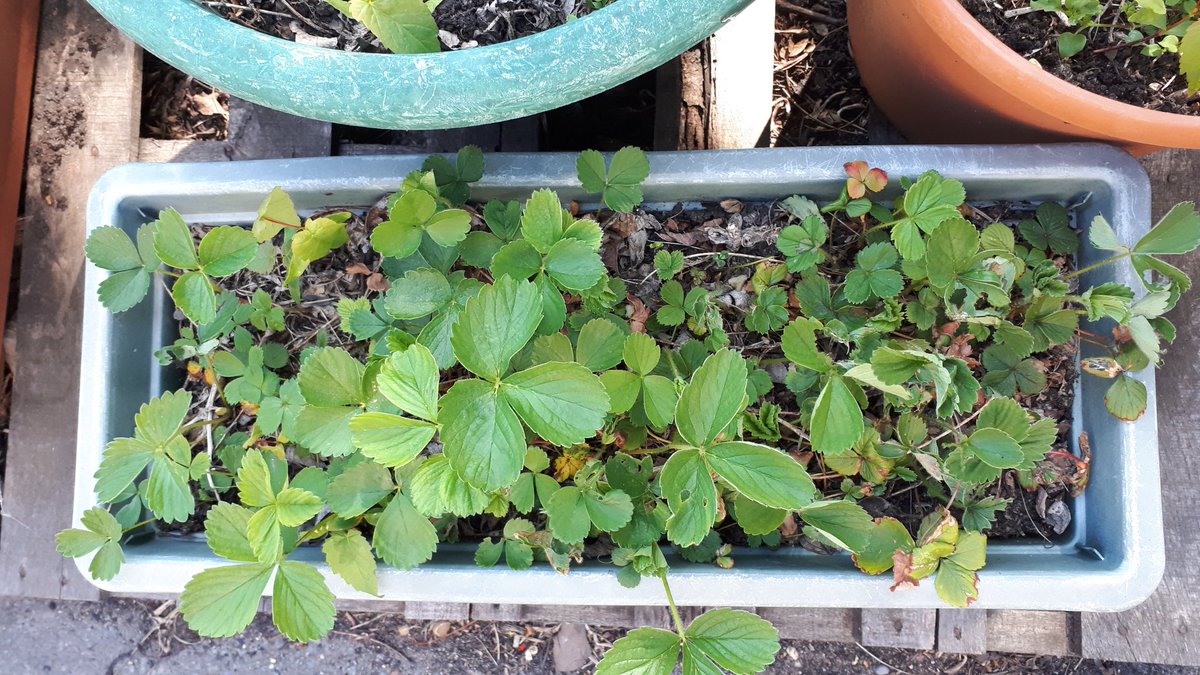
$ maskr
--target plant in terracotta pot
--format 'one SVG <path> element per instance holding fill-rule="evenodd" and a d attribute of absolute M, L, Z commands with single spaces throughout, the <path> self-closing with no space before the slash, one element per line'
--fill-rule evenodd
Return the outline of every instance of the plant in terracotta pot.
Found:
<path fill-rule="evenodd" d="M 1103 3 L 1090 0 L 850 0 L 848 10 L 853 51 L 863 79 L 874 100 L 909 139 L 918 142 L 1018 142 L 1079 139 L 1103 140 L 1140 154 L 1167 147 L 1200 148 L 1200 104 L 1194 95 L 1200 84 L 1200 28 L 1195 1 L 1187 0 L 1132 0 Z"/>
<path fill-rule="evenodd" d="M 144 48 L 185 73 L 240 98 L 300 116 L 363 127 L 391 129 L 445 129 L 499 122 L 542 112 L 598 94 L 658 66 L 704 39 L 751 2 L 747 0 L 622 0 L 608 4 L 583 0 L 571 3 L 500 0 L 485 7 L 463 0 L 300 0 L 247 6 L 192 0 L 157 0 L 149 10 L 141 0 L 88 0 L 95 9 Z"/>

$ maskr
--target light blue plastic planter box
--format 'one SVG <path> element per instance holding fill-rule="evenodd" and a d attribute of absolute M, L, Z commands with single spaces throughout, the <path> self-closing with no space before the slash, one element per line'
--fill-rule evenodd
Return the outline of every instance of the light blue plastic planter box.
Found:
<path fill-rule="evenodd" d="M 503 121 L 547 111 L 598 94 L 660 66 L 713 33 L 753 0 L 624 0 L 566 24 L 518 40 L 465 50 L 409 55 L 359 53 L 302 45 L 261 33 L 225 19 L 192 0 L 88 0 L 95 9 L 135 42 L 180 70 L 237 97 L 300 116 L 356 126 L 396 129 L 447 129 Z"/>
<path fill-rule="evenodd" d="M 1106 146 L 1081 145 L 976 147 L 882 146 L 653 154 L 646 200 L 660 205 L 734 197 L 750 200 L 773 200 L 800 193 L 819 199 L 834 199 L 844 181 L 843 162 L 860 159 L 888 170 L 894 195 L 900 175 L 914 177 L 931 167 L 964 182 L 971 200 L 1059 200 L 1076 205 L 1080 224 L 1103 212 L 1125 242 L 1135 241 L 1150 225 L 1149 181 L 1134 159 Z M 1153 371 L 1138 375 L 1150 390 L 1148 412 L 1135 424 L 1120 423 L 1104 410 L 1103 395 L 1108 381 L 1080 377 L 1073 415 L 1073 436 L 1087 430 L 1094 451 L 1090 487 L 1074 504 L 1072 527 L 1051 546 L 1039 541 L 991 543 L 976 607 L 1051 610 L 1116 611 L 1145 600 L 1159 582 L 1164 564 Z M 261 161 L 204 164 L 126 165 L 109 172 L 98 182 L 88 205 L 88 229 L 112 224 L 131 233 L 165 207 L 176 207 L 190 222 L 249 224 L 263 196 L 277 184 L 289 191 L 302 211 L 334 206 L 366 207 L 394 189 L 424 158 L 395 156 Z M 133 311 L 111 316 L 96 300 L 96 289 L 106 273 L 87 265 L 75 505 L 76 515 L 95 504 L 93 475 L 108 440 L 130 434 L 137 406 L 178 382 L 178 371 L 159 367 L 152 354 L 170 339 L 173 323 L 162 291 Z M 792 547 L 780 551 L 738 550 L 733 570 L 672 560 L 672 588 L 683 605 L 912 608 L 941 606 L 930 581 L 911 591 L 891 593 L 889 579 L 859 573 L 846 555 L 821 556 Z M 379 588 L 384 600 L 604 605 L 664 604 L 658 583 L 629 590 L 618 584 L 614 568 L 591 560 L 563 576 L 543 564 L 523 572 L 475 567 L 472 546 L 445 546 L 433 561 L 410 573 L 381 567 Z M 190 540 L 172 537 L 128 547 L 122 573 L 101 588 L 128 593 L 176 593 L 198 571 L 221 562 L 198 536 Z M 552 187 L 565 199 L 589 199 L 577 186 L 574 154 L 490 155 L 485 178 L 474 190 L 475 198 L 525 199 L 535 188 Z M 367 599 L 329 572 L 316 548 L 295 554 L 318 564 L 338 597 Z M 1086 275 L 1084 284 L 1115 280 L 1137 287 L 1132 271 L 1120 264 Z M 1100 259 L 1085 245 L 1081 265 Z"/>

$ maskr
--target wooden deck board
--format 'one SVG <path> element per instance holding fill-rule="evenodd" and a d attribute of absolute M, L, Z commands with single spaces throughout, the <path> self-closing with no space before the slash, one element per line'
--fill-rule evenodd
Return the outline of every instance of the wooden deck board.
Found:
<path fill-rule="evenodd" d="M 0 594 L 71 599 L 95 599 L 99 591 L 81 577 L 73 563 L 55 551 L 54 534 L 71 525 L 79 362 L 85 208 L 90 185 L 108 168 L 136 159 L 136 137 L 140 104 L 140 51 L 99 16 L 82 0 L 62 0 L 45 4 L 42 17 L 28 160 L 24 243 L 13 361 L 16 365 L 0 543 Z"/>
<path fill-rule="evenodd" d="M 1193 403 L 1200 380 L 1200 303 L 1200 288 L 1193 288 L 1169 316 L 1178 328 L 1178 338 L 1165 357 L 1166 366 L 1157 372 L 1157 395 L 1162 492 L 1166 550 L 1166 571 L 1162 584 L 1147 602 L 1129 611 L 1112 614 L 1084 614 L 1082 618 L 1082 654 L 1087 657 L 1126 661 L 1200 666 L 1200 568 L 1194 558 L 1200 547 L 1200 531 L 1196 526 L 1196 516 L 1200 511 L 1200 492 L 1195 487 L 1200 474 L 1200 414 Z M 1177 202 L 1195 200 L 1200 196 L 1196 181 L 1200 176 L 1200 151 L 1173 151 L 1163 151 L 1142 161 L 1152 180 L 1154 217 L 1160 217 Z M 1194 254 L 1176 259 L 1177 264 L 1196 280 L 1200 279 L 1200 255 Z"/>

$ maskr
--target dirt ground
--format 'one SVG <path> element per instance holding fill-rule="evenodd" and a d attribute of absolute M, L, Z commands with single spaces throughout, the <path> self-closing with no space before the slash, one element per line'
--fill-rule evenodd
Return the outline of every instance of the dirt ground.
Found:
<path fill-rule="evenodd" d="M 198 639 L 173 614 L 173 602 L 115 600 L 93 603 L 0 598 L 0 670 L 9 675 L 48 673 L 135 675 L 166 673 L 225 674 L 277 672 L 315 674 L 399 673 L 418 675 L 539 675 L 555 673 L 551 643 L 556 627 L 501 623 L 407 622 L 395 614 L 341 613 L 332 635 L 307 647 L 289 643 L 276 632 L 267 615 L 261 615 L 244 635 L 222 640 Z M 933 652 L 864 648 L 855 644 L 786 641 L 776 663 L 766 672 L 773 673 L 904 675 L 1008 673 L 1170 675 L 1200 673 L 1200 669 L 1096 662 L 1074 658 L 1038 657 L 996 654 L 971 657 Z M 622 633 L 618 630 L 598 628 L 588 630 L 594 659 Z"/>

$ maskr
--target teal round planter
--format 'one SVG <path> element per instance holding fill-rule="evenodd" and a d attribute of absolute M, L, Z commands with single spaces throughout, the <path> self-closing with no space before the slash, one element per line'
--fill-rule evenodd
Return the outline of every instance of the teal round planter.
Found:
<path fill-rule="evenodd" d="M 300 116 L 356 126 L 397 129 L 445 129 L 497 122 L 542 112 L 595 95 L 661 65 L 709 35 L 752 0 L 624 0 L 572 22 L 532 36 L 500 44 L 461 51 L 414 55 L 366 54 L 307 46 L 269 36 L 226 20 L 191 0 L 88 0 L 98 12 L 144 48 L 188 74 L 240 98 Z"/>

